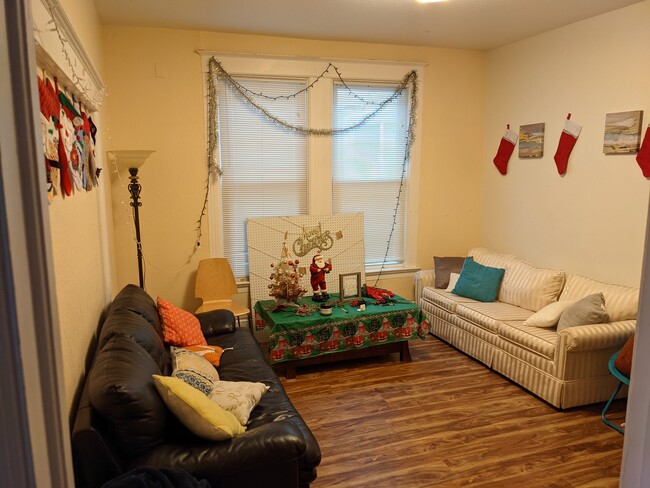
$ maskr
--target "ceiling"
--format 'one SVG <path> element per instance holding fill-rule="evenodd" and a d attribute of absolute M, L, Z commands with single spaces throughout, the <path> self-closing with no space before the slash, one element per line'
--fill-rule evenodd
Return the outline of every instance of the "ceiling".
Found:
<path fill-rule="evenodd" d="M 636 3 L 642 0 L 448 0 L 438 3 L 422 4 L 412 0 L 130 0 L 94 0 L 102 24 L 174 28 L 330 40 L 351 41 L 451 48 L 489 50 L 568 24 Z"/>

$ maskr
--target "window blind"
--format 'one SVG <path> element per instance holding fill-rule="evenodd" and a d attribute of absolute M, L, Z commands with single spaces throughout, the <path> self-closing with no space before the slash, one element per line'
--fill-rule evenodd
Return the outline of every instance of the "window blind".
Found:
<path fill-rule="evenodd" d="M 220 80 L 218 84 L 218 121 L 220 145 L 220 159 L 222 172 L 221 183 L 224 255 L 228 258 L 236 278 L 248 277 L 248 252 L 245 225 L 246 218 L 273 216 L 307 214 L 307 138 L 303 134 L 285 129 L 268 119 L 249 103 L 227 82 Z M 266 108 L 275 116 L 292 124 L 306 126 L 307 120 L 307 100 L 304 92 L 294 97 L 272 101 L 259 97 L 253 97 L 256 103 Z M 236 80 L 243 86 L 252 91 L 272 97 L 291 95 L 306 87 L 305 81 L 267 80 L 241 78 Z M 268 250 L 276 254 L 280 250 Z"/>
<path fill-rule="evenodd" d="M 366 265 L 380 265 L 384 260 L 400 187 L 408 132 L 408 95 L 405 90 L 398 98 L 387 104 L 375 115 L 359 128 L 333 136 L 333 212 L 340 213 L 363 211 L 365 216 L 365 253 Z M 338 128 L 353 125 L 378 108 L 376 104 L 368 104 L 352 95 L 343 84 L 334 84 L 333 127 Z M 395 228 L 392 236 L 390 248 L 385 264 L 397 264 L 405 262 L 405 217 L 406 187 L 403 187 Z M 393 94 L 396 86 L 347 84 L 351 90 L 363 100 L 379 103 Z"/>

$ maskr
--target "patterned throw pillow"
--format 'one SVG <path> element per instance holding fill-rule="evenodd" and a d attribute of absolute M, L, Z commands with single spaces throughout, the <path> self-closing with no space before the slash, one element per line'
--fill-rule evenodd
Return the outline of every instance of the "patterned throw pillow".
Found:
<path fill-rule="evenodd" d="M 219 376 L 215 368 L 209 361 L 198 354 L 183 348 L 173 347 L 170 348 L 172 355 L 172 376 L 181 379 L 186 383 L 207 395 L 212 393 L 214 384 L 219 381 Z"/>
<path fill-rule="evenodd" d="M 243 382 L 219 381 L 213 385 L 213 390 L 209 398 L 226 410 L 234 414 L 242 425 L 246 425 L 252 411 L 259 402 L 263 394 L 269 390 L 268 386 L 262 383 L 256 382 Z"/>
<path fill-rule="evenodd" d="M 207 345 L 205 338 L 202 333 L 199 321 L 194 315 L 177 307 L 171 303 L 159 297 L 157 299 L 158 310 L 162 320 L 164 337 L 164 341 L 171 345 L 178 346 Z"/>
<path fill-rule="evenodd" d="M 208 345 L 206 346 L 198 345 L 184 347 L 188 350 L 200 355 L 211 363 L 215 367 L 219 366 L 221 357 L 224 351 L 234 349 L 232 348 L 228 348 L 224 349 L 218 346 L 214 346 Z"/>

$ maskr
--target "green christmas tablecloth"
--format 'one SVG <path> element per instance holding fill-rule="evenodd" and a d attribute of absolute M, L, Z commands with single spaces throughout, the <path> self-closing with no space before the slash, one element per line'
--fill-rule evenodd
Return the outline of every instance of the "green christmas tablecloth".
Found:
<path fill-rule="evenodd" d="M 419 306 L 396 295 L 390 304 L 382 305 L 367 305 L 365 311 L 360 311 L 346 303 L 341 306 L 332 306 L 332 316 L 323 316 L 318 311 L 306 316 L 297 315 L 295 307 L 288 307 L 279 311 L 274 311 L 277 306 L 274 300 L 259 301 L 254 306 L 255 326 L 258 330 L 269 326 L 270 350 L 270 362 L 275 363 L 370 347 L 375 345 L 408 340 L 419 337 L 423 338 L 429 330 L 429 325 Z M 309 298 L 300 299 L 299 305 L 305 303 L 311 306 L 318 305 Z M 331 301 L 335 304 L 338 297 L 332 294 Z"/>

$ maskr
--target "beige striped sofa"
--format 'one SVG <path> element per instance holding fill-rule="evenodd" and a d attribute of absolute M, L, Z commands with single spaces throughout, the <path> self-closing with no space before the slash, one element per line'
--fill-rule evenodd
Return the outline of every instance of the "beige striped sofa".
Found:
<path fill-rule="evenodd" d="M 496 253 L 484 248 L 474 248 L 468 253 L 480 264 L 506 269 L 495 303 L 485 303 L 455 295 L 442 289 L 434 288 L 434 270 L 424 270 L 415 274 L 416 300 L 430 321 L 431 333 L 515 382 L 557 408 L 563 409 L 607 400 L 618 382 L 609 374 L 607 363 L 611 355 L 622 346 L 635 329 L 639 292 L 638 288 L 605 283 L 559 270 L 539 268 L 510 255 Z M 603 292 L 610 323 L 570 327 L 558 333 L 553 329 L 524 326 L 523 322 L 541 308 L 557 300 L 578 300 L 590 294 Z"/>

